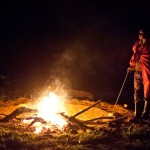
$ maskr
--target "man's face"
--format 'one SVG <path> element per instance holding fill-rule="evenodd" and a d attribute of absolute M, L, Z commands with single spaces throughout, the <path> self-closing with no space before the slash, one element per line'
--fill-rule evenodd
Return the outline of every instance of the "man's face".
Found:
<path fill-rule="evenodd" d="M 144 36 L 144 32 L 141 30 L 140 29 L 138 36 L 141 41 L 144 37 L 143 34 Z"/>

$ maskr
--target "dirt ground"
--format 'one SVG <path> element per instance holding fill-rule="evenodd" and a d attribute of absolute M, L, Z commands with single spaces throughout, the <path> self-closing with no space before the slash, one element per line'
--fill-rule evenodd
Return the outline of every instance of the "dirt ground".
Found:
<path fill-rule="evenodd" d="M 134 113 L 133 111 L 127 109 L 120 105 L 116 105 L 114 108 L 114 105 L 108 103 L 103 101 L 100 101 L 100 103 L 88 110 L 78 116 L 77 118 L 82 120 L 86 120 L 93 119 L 99 117 L 107 117 L 111 114 L 115 114 L 121 117 L 126 116 L 127 116 L 128 119 L 132 117 L 133 117 Z M 5 116 L 3 115 L 8 115 L 15 110 L 20 107 L 25 107 L 29 108 L 34 109 L 36 104 L 37 104 L 38 100 L 22 98 L 18 98 L 18 99 L 6 101 L 0 101 L 0 118 L 2 118 Z M 70 100 L 66 100 L 63 104 L 63 107 L 65 107 L 65 111 L 64 113 L 69 116 L 71 116 L 92 105 L 97 102 L 95 102 L 87 100 L 69 99 Z"/>
<path fill-rule="evenodd" d="M 28 117 L 32 115 L 32 113 L 22 113 L 15 118 L 7 122 L 0 122 L 0 143 L 1 141 L 0 148 L 3 149 L 15 149 L 15 144 L 19 145 L 17 149 L 39 149 L 40 145 L 42 148 L 41 149 L 87 149 L 121 149 L 133 149 L 149 148 L 148 141 L 149 137 L 144 142 L 140 140 L 136 137 L 132 142 L 124 141 L 127 138 L 120 139 L 120 128 L 125 127 L 123 130 L 125 135 L 131 133 L 137 129 L 139 131 L 143 133 L 149 133 L 150 130 L 148 125 L 141 125 L 143 126 L 130 124 L 128 122 L 129 118 L 133 117 L 134 112 L 123 107 L 119 105 L 115 106 L 106 102 L 100 101 L 97 105 L 85 112 L 76 117 L 79 120 L 84 122 L 85 121 L 101 117 L 101 118 L 105 117 L 109 117 L 111 115 L 112 119 L 101 119 L 89 126 L 95 127 L 95 131 L 89 134 L 89 132 L 84 133 L 80 133 L 71 135 L 66 135 L 69 133 L 55 132 L 49 132 L 42 134 L 35 134 L 33 128 L 28 128 L 27 129 L 28 125 L 23 123 L 20 118 Z M 37 104 L 37 100 L 33 99 L 21 98 L 17 98 L 19 99 L 4 101 L 0 101 L 0 120 L 1 120 L 8 115 L 18 108 L 24 107 L 32 109 Z M 70 100 L 66 100 L 64 104 L 65 110 L 64 114 L 68 116 L 72 116 L 79 112 L 96 103 L 97 102 L 90 101 L 86 99 L 84 100 L 72 99 L 68 99 Z M 111 124 L 112 126 L 106 122 L 123 117 L 123 125 L 120 126 L 120 123 L 115 124 Z M 102 136 L 105 132 L 105 136 L 103 140 L 102 139 L 101 134 Z M 63 146 L 65 141 L 66 147 Z M 138 136 L 142 137 L 140 134 Z M 146 148 L 145 147 L 146 143 L 147 144 Z M 91 143 L 95 143 L 94 145 Z M 52 139 L 48 138 L 51 137 Z M 121 142 L 118 144 L 116 143 Z M 40 138 L 40 143 L 39 141 Z"/>

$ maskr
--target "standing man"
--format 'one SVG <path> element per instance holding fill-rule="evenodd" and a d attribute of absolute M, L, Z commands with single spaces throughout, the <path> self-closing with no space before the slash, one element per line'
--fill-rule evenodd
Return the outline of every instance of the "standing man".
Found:
<path fill-rule="evenodd" d="M 138 36 L 139 38 L 135 43 L 133 46 L 133 54 L 130 61 L 130 66 L 128 69 L 128 71 L 134 71 L 134 94 L 135 112 L 135 116 L 129 121 L 134 122 L 139 122 L 141 118 L 142 119 L 147 119 L 149 118 L 150 110 L 150 40 L 148 39 L 148 35 L 146 31 L 147 30 L 141 29 L 140 28 Z M 143 89 L 143 93 L 144 97 L 142 99 L 140 96 L 140 91 L 142 87 Z M 144 99 L 144 107 L 143 107 L 142 103 Z"/>

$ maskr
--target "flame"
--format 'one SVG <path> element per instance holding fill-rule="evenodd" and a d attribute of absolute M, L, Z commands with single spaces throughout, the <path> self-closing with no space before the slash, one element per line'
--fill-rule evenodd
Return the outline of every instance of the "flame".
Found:
<path fill-rule="evenodd" d="M 67 122 L 58 115 L 59 112 L 64 112 L 63 101 L 63 97 L 59 96 L 53 92 L 50 92 L 48 96 L 44 96 L 40 103 L 37 106 L 38 112 L 38 116 L 42 118 L 46 121 L 50 121 L 52 124 L 57 125 L 61 128 L 63 128 L 64 124 L 65 126 Z"/>
<path fill-rule="evenodd" d="M 47 124 L 43 124 L 38 122 L 34 124 L 35 129 L 35 133 L 39 133 L 44 129 L 42 128 L 47 129 L 53 130 L 52 127 L 52 125 L 58 126 L 56 127 L 60 130 L 62 130 L 65 125 L 67 125 L 67 122 L 57 113 L 64 112 L 65 112 L 65 108 L 63 104 L 64 104 L 65 96 L 59 96 L 55 93 L 54 92 L 50 92 L 48 95 L 41 98 L 40 97 L 40 102 L 38 103 L 36 107 L 37 107 L 38 112 L 37 117 L 39 117 L 43 119 L 47 122 Z M 24 123 L 27 123 L 27 121 L 24 121 Z M 30 121 L 32 121 L 31 119 Z"/>

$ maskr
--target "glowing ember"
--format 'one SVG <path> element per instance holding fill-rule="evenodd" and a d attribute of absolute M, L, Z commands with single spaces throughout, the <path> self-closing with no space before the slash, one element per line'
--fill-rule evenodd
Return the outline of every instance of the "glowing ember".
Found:
<path fill-rule="evenodd" d="M 127 108 L 129 106 L 126 104 L 124 104 L 124 107 Z"/>
<path fill-rule="evenodd" d="M 115 115 L 112 113 L 108 113 L 108 117 L 113 117 Z"/>

